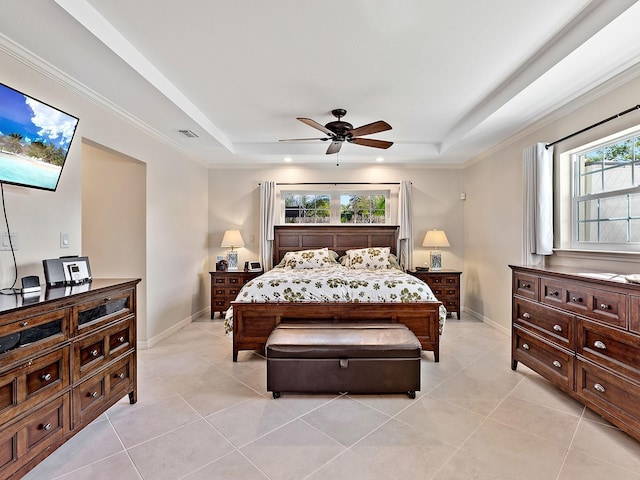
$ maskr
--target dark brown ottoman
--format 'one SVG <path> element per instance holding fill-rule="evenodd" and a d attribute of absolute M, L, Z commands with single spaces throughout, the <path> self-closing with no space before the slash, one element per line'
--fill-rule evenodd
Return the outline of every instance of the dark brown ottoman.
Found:
<path fill-rule="evenodd" d="M 420 368 L 421 344 L 415 335 L 404 324 L 370 324 L 366 323 L 332 324 L 293 324 L 281 324 L 272 331 L 266 343 L 267 371 L 267 390 L 273 392 L 273 397 L 278 398 L 281 392 L 314 393 L 333 393 L 338 392 L 361 393 L 405 393 L 415 399 L 415 392 L 420 390 Z"/>

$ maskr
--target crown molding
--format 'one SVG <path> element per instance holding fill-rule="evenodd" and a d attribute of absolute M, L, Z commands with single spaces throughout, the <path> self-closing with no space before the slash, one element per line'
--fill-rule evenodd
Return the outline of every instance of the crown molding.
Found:
<path fill-rule="evenodd" d="M 27 49 L 0 33 L 0 52 L 4 53 L 43 76 L 51 80 L 84 99 L 89 101 L 118 118 L 124 121 L 184 155 L 202 166 L 208 166 L 207 162 L 185 149 L 178 143 L 172 139 L 104 97 Z"/>

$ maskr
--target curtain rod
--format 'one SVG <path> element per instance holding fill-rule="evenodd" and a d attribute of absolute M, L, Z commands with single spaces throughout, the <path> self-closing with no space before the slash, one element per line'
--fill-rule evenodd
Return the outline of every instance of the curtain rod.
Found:
<path fill-rule="evenodd" d="M 626 114 L 634 111 L 640 108 L 640 104 L 633 107 L 589 126 L 564 137 L 553 142 L 549 143 L 545 145 L 545 150 L 552 146 L 563 141 L 587 131 L 593 128 L 608 122 Z"/>
<path fill-rule="evenodd" d="M 399 185 L 401 182 L 308 182 L 288 183 L 277 183 L 278 186 L 283 185 L 289 186 L 298 185 Z M 261 185 L 261 183 L 258 184 Z"/>

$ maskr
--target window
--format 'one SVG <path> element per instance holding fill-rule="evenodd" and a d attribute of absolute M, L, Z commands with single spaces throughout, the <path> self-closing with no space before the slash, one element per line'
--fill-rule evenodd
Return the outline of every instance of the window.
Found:
<path fill-rule="evenodd" d="M 340 223 L 385 223 L 386 217 L 386 196 L 379 194 L 344 194 L 340 196 Z"/>
<path fill-rule="evenodd" d="M 588 247 L 618 249 L 635 249 L 640 247 L 640 133 L 609 142 L 591 147 L 573 154 L 572 236 L 574 245 L 580 248 Z"/>
<path fill-rule="evenodd" d="M 342 190 L 320 191 L 297 191 L 281 190 L 282 223 L 293 224 L 297 223 L 368 224 L 379 224 L 390 223 L 389 213 L 390 191 L 348 191 Z"/>
<path fill-rule="evenodd" d="M 301 194 L 293 193 L 283 193 L 285 209 L 285 223 L 329 223 L 331 216 L 331 207 L 330 209 L 331 197 L 327 194 L 315 194 L 311 193 L 305 194 Z"/>

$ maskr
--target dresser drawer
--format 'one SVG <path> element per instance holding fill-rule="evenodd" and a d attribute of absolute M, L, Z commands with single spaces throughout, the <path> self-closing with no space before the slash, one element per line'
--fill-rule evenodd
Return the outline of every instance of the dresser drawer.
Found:
<path fill-rule="evenodd" d="M 448 297 L 444 296 L 446 297 L 437 297 L 442 303 L 449 313 L 453 311 L 457 311 L 459 308 L 457 298 L 452 298 Z"/>
<path fill-rule="evenodd" d="M 126 317 L 133 313 L 133 290 L 127 290 L 114 293 L 102 295 L 91 300 L 80 304 L 73 308 L 72 331 L 72 335 L 82 335 L 86 334 L 118 319 Z"/>
<path fill-rule="evenodd" d="M 560 311 L 549 307 L 520 298 L 514 296 L 513 305 L 514 310 L 513 313 L 514 322 L 526 329 L 531 330 L 562 347 L 572 350 L 575 348 L 575 316 L 569 313 Z"/>
<path fill-rule="evenodd" d="M 636 333 L 640 334 L 640 296 L 630 295 L 629 298 L 630 307 L 629 330 Z"/>
<path fill-rule="evenodd" d="M 116 402 L 133 389 L 134 367 L 134 358 L 132 354 L 119 360 L 105 370 L 88 378 L 73 390 L 74 428 L 91 421 L 112 404 Z"/>
<path fill-rule="evenodd" d="M 577 282 L 573 283 L 542 277 L 541 281 L 541 302 L 574 312 L 591 319 L 603 322 L 621 328 L 627 328 L 626 305 L 626 295 L 618 292 L 598 289 Z"/>
<path fill-rule="evenodd" d="M 638 336 L 583 319 L 578 317 L 578 337 L 577 354 L 593 362 L 615 370 L 635 380 L 640 382 L 640 344 Z"/>
<path fill-rule="evenodd" d="M 538 300 L 538 285 L 539 279 L 537 276 L 521 272 L 514 272 L 513 277 L 513 293 L 534 300 Z"/>
<path fill-rule="evenodd" d="M 441 274 L 436 275 L 430 274 L 432 275 L 425 275 L 421 277 L 430 287 L 434 288 L 450 286 L 456 287 L 459 286 L 459 279 L 458 275 L 451 275 Z"/>
<path fill-rule="evenodd" d="M 512 335 L 512 358 L 517 361 L 521 362 L 530 368 L 543 376 L 557 386 L 567 391 L 572 391 L 574 387 L 574 370 L 575 358 L 573 353 L 560 348 L 542 339 L 528 333 L 518 327 L 514 327 Z"/>
<path fill-rule="evenodd" d="M 225 274 L 221 275 L 214 276 L 213 280 L 213 284 L 217 287 L 223 286 L 224 287 L 239 286 L 241 287 L 243 283 L 243 274 Z"/>
<path fill-rule="evenodd" d="M 441 302 L 443 298 L 449 297 L 456 299 L 459 291 L 457 288 L 449 286 L 438 284 L 430 287 L 433 293 Z"/>
<path fill-rule="evenodd" d="M 18 416 L 33 406 L 62 391 L 69 386 L 69 345 L 43 356 L 28 360 L 27 362 L 0 375 L 0 424 Z"/>
<path fill-rule="evenodd" d="M 93 333 L 77 341 L 73 342 L 74 362 L 73 367 L 73 381 L 76 382 L 98 370 L 121 354 L 134 347 L 134 334 L 133 317 L 130 317 Z"/>
<path fill-rule="evenodd" d="M 637 439 L 640 435 L 640 385 L 622 378 L 611 372 L 589 362 L 578 359 L 577 364 L 577 392 L 590 406 L 594 406 L 599 413 L 611 416 L 617 420 L 616 424 L 620 426 L 626 431 L 630 431 Z"/>
<path fill-rule="evenodd" d="M 8 426 L 4 426 L 0 434 L 0 478 L 6 478 L 15 473 L 44 452 L 58 446 L 64 439 L 70 429 L 70 414 L 69 393 L 67 393 L 44 405 L 21 420 Z"/>
<path fill-rule="evenodd" d="M 39 315 L 27 317 L 16 315 L 14 321 L 0 325 L 0 365 L 6 365 L 18 359 L 22 359 L 26 356 L 40 353 L 43 349 L 54 346 L 63 342 L 69 338 L 69 314 L 67 309 L 59 309 Z"/>

